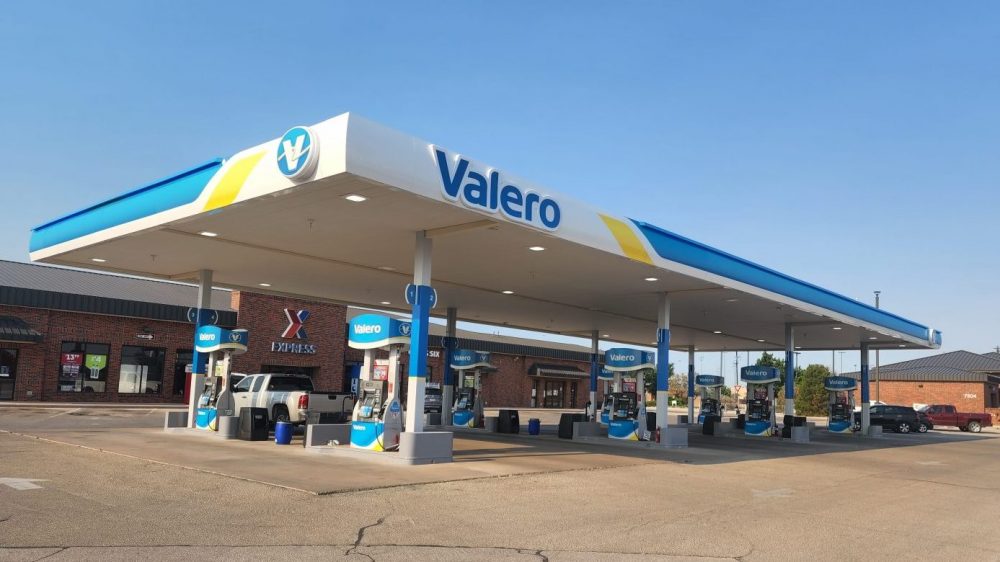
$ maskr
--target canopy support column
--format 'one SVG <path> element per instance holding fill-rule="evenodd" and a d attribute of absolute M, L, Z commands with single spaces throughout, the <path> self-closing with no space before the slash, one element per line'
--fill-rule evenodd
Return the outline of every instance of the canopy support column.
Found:
<path fill-rule="evenodd" d="M 212 313 L 211 304 L 213 271 L 207 269 L 199 270 L 197 307 L 195 315 L 194 344 L 194 349 L 192 357 L 192 371 L 189 383 L 188 428 L 195 428 L 198 401 L 202 392 L 206 375 L 206 366 L 207 358 L 204 354 L 197 351 L 197 333 L 199 328 L 208 324 Z"/>
<path fill-rule="evenodd" d="M 590 408 L 588 412 L 588 417 L 590 421 L 596 421 L 597 417 L 596 410 L 597 406 L 596 401 L 598 381 L 600 370 L 600 365 L 598 361 L 599 353 L 599 330 L 593 330 L 591 336 L 590 375 L 590 383 L 589 398 Z"/>
<path fill-rule="evenodd" d="M 431 286 L 432 240 L 421 230 L 416 235 L 414 258 L 414 293 L 412 297 L 412 308 L 407 407 L 405 422 L 405 431 L 418 433 L 423 431 L 424 416 L 425 387 L 427 372 L 427 346 L 429 323 L 429 312 L 432 304 L 433 292 Z"/>
<path fill-rule="evenodd" d="M 784 411 L 785 415 L 795 415 L 794 392 L 795 354 L 793 327 L 793 324 L 785 324 L 785 378 L 784 384 L 785 390 L 785 402 Z"/>
<path fill-rule="evenodd" d="M 656 371 L 656 424 L 661 436 L 667 434 L 668 424 L 668 417 L 669 361 L 670 327 L 670 299 L 667 293 L 660 294 L 658 317 Z M 665 445 L 667 440 L 661 438 L 661 444 Z"/>
<path fill-rule="evenodd" d="M 870 402 L 869 367 L 869 345 L 866 343 L 860 343 L 861 374 L 861 431 L 863 435 L 868 435 L 870 423 Z"/>
<path fill-rule="evenodd" d="M 451 364 L 454 352 L 457 347 L 457 308 L 450 306 L 447 310 L 446 325 L 446 335 L 443 340 L 444 354 L 442 400 L 442 424 L 446 426 L 452 426 L 454 401 L 455 377 Z"/>
<path fill-rule="evenodd" d="M 688 347 L 688 379 L 687 383 L 688 397 L 688 423 L 691 424 L 695 422 L 694 411 L 695 385 L 695 349 L 693 345 Z"/>

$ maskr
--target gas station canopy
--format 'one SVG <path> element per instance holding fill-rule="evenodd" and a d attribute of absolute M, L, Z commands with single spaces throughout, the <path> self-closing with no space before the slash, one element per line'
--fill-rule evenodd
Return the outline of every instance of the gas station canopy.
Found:
<path fill-rule="evenodd" d="M 35 261 L 178 280 L 195 280 L 201 270 L 212 270 L 215 285 L 405 312 L 404 287 L 413 280 L 415 236 L 420 231 L 433 240 L 432 286 L 437 290 L 436 316 L 455 306 L 460 320 L 587 337 L 596 330 L 603 339 L 645 346 L 655 345 L 659 295 L 670 295 L 671 347 L 701 350 L 784 350 L 786 324 L 795 325 L 795 345 L 804 350 L 857 349 L 863 342 L 875 347 L 939 348 L 940 332 L 648 224 L 614 216 L 486 164 L 348 113 L 312 126 L 291 128 L 284 136 L 150 184 L 37 227 L 32 234 L 29 256 Z"/>

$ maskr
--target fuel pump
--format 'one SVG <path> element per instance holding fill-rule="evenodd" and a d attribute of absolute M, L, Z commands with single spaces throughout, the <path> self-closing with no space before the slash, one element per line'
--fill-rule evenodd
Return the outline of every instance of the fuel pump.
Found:
<path fill-rule="evenodd" d="M 841 376 L 832 376 L 824 378 L 824 386 L 828 393 L 828 431 L 832 433 L 852 433 L 854 428 L 853 418 L 854 402 L 854 392 L 857 387 L 857 381 L 853 378 Z"/>
<path fill-rule="evenodd" d="M 780 381 L 780 371 L 774 367 L 750 366 L 741 368 L 741 380 L 745 382 L 747 387 L 747 404 L 745 430 L 745 435 L 756 436 L 772 436 L 776 428 L 776 415 L 774 406 L 775 396 L 775 384 Z"/>
<path fill-rule="evenodd" d="M 721 418 L 722 413 L 721 396 L 721 389 L 724 385 L 724 378 L 720 376 L 710 375 L 698 375 L 695 380 L 698 394 L 700 398 L 700 407 L 697 422 L 704 425 L 706 417 L 711 416 L 718 416 Z"/>
<path fill-rule="evenodd" d="M 608 370 L 606 367 L 602 367 L 599 377 L 604 381 L 604 394 L 602 404 L 598 416 L 598 421 L 600 425 L 607 426 L 610 418 L 610 414 L 614 407 L 614 400 L 613 393 L 620 391 L 620 383 L 621 375 Z"/>
<path fill-rule="evenodd" d="M 482 375 L 482 371 L 488 369 L 496 369 L 490 363 L 490 356 L 488 352 L 482 352 L 463 349 L 456 349 L 452 354 L 452 368 L 458 371 L 459 387 L 456 391 L 456 396 L 453 408 L 452 422 L 453 426 L 474 428 L 483 426 Z M 466 379 L 468 378 L 466 372 L 472 370 L 472 379 L 470 387 Z"/>
<path fill-rule="evenodd" d="M 244 329 L 229 330 L 209 324 L 198 329 L 196 336 L 196 347 L 197 351 L 208 355 L 207 375 L 204 379 L 202 391 L 198 397 L 195 428 L 218 431 L 218 416 L 232 416 L 237 414 L 229 380 L 232 367 L 232 356 L 247 352 L 248 331 Z"/>
<path fill-rule="evenodd" d="M 398 450 L 400 435 L 403 429 L 402 409 L 398 396 L 400 381 L 400 356 L 405 346 L 409 343 L 410 323 L 378 314 L 365 314 L 353 318 L 349 324 L 348 347 L 365 350 L 364 360 L 359 377 L 359 396 L 352 415 L 350 446 L 380 452 Z M 375 350 L 388 348 L 388 360 L 383 368 L 376 369 Z"/>
<path fill-rule="evenodd" d="M 645 370 L 655 368 L 654 354 L 636 349 L 626 348 L 614 348 L 605 351 L 605 369 L 613 374 L 614 381 L 611 395 L 605 397 L 601 418 L 608 424 L 608 438 L 634 441 L 649 440 L 651 431 L 646 424 L 645 387 Z M 626 376 L 633 378 L 634 382 L 621 380 Z"/>

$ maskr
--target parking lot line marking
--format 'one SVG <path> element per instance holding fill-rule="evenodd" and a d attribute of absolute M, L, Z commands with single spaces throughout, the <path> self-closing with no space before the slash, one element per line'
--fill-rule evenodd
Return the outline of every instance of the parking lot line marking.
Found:
<path fill-rule="evenodd" d="M 19 491 L 37 489 L 42 489 L 42 486 L 33 483 L 36 482 L 43 482 L 47 480 L 39 479 L 16 478 L 0 478 L 0 485 L 5 485 L 15 490 Z"/>

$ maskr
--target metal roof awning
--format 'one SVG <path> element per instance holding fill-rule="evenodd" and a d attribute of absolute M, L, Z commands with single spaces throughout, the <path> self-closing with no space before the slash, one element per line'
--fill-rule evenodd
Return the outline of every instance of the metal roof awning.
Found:
<path fill-rule="evenodd" d="M 43 335 L 39 332 L 33 329 L 23 320 L 17 317 L 11 316 L 0 316 L 0 341 L 37 343 L 43 341 Z"/>
<path fill-rule="evenodd" d="M 433 242 L 431 283 L 437 292 L 437 317 L 454 306 L 459 320 L 588 338 L 595 330 L 604 340 L 644 346 L 655 346 L 659 298 L 665 293 L 670 297 L 671 347 L 700 350 L 783 350 L 786 325 L 792 325 L 797 349 L 857 349 L 864 343 L 876 348 L 939 348 L 942 339 L 939 331 L 642 222 L 614 215 L 501 170 L 354 115 L 344 114 L 305 129 L 314 141 L 308 149 L 310 165 L 290 174 L 287 158 L 292 142 L 277 138 L 49 222 L 34 229 L 30 245 L 31 260 L 177 280 L 194 280 L 200 270 L 211 270 L 217 286 L 406 312 L 404 287 L 413 280 L 415 236 L 420 232 Z"/>
<path fill-rule="evenodd" d="M 589 377 L 589 373 L 576 368 L 569 366 L 538 363 L 533 363 L 529 369 L 529 376 L 554 377 L 565 377 L 580 378 Z"/>

